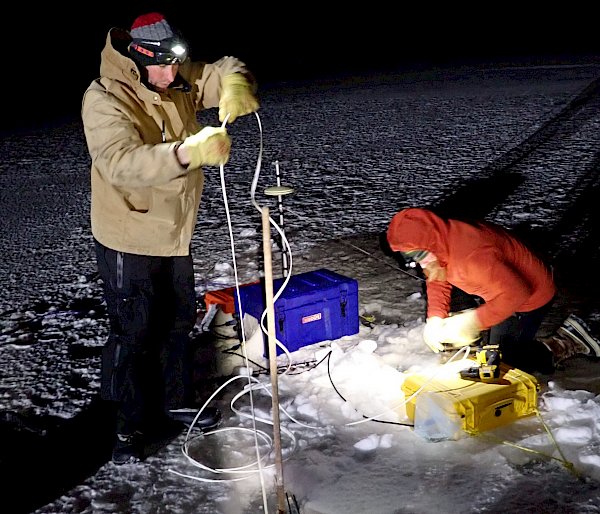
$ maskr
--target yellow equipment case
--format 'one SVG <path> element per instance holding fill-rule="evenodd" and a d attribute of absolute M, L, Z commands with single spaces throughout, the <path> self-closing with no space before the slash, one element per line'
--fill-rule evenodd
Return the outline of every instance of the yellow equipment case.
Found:
<path fill-rule="evenodd" d="M 456 438 L 455 430 L 473 434 L 499 427 L 536 412 L 539 385 L 534 376 L 501 363 L 499 378 L 487 380 L 461 378 L 459 371 L 450 373 L 440 372 L 432 375 L 418 374 L 409 374 L 401 386 L 407 400 L 405 407 L 408 418 L 415 423 L 415 429 L 425 430 L 427 438 Z M 433 431 L 425 425 L 437 425 Z M 417 391 L 416 395 L 410 398 Z"/>

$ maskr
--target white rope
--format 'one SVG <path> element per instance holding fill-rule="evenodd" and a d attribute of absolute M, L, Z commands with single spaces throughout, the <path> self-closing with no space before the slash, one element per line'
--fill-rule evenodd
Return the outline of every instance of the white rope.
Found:
<path fill-rule="evenodd" d="M 234 273 L 236 297 L 240 310 L 239 315 L 242 326 L 241 335 L 246 374 L 233 377 L 218 388 L 200 408 L 186 434 L 182 447 L 182 452 L 187 461 L 199 469 L 217 474 L 242 475 L 234 478 L 219 479 L 195 476 L 172 469 L 168 470 L 179 476 L 201 482 L 234 482 L 247 479 L 258 473 L 260 478 L 264 512 L 268 514 L 268 505 L 263 471 L 275 466 L 265 462 L 271 453 L 273 442 L 269 435 L 257 429 L 257 422 L 273 424 L 270 420 L 258 418 L 255 413 L 253 392 L 257 385 L 271 395 L 271 391 L 248 372 L 251 368 L 247 353 L 245 330 L 243 323 L 244 316 L 240 294 L 235 245 L 224 177 L 224 165 L 220 165 L 221 185 L 230 239 L 230 246 Z M 254 461 L 244 465 L 230 468 L 213 468 L 199 462 L 190 455 L 190 449 L 195 441 L 202 437 L 230 431 L 248 432 L 253 434 L 256 457 Z M 252 428 L 238 427 L 227 427 L 204 432 L 200 435 L 193 435 L 194 427 L 207 405 L 231 382 L 244 378 L 248 380 L 247 386 L 231 400 L 231 410 L 241 417 L 250 418 L 252 422 Z M 251 187 L 251 202 L 262 213 L 260 205 L 256 202 L 255 195 L 262 163 L 263 143 L 263 133 L 259 114 L 255 114 L 259 126 L 260 142 L 256 168 Z M 291 277 L 292 267 L 292 258 L 290 245 L 282 230 L 271 216 L 268 221 L 277 229 L 283 243 L 282 251 L 287 251 L 289 258 L 289 273 L 285 281 L 274 296 L 274 302 L 281 296 Z M 234 407 L 234 403 L 242 396 L 248 394 L 249 398 L 251 415 L 243 413 Z M 291 450 L 287 454 L 292 455 L 296 447 L 296 438 L 289 429 L 281 428 L 291 441 Z M 285 373 L 292 367 L 292 359 L 288 350 L 281 342 L 276 340 L 276 344 L 286 353 L 289 363 Z M 261 318 L 261 329 L 266 335 L 267 331 L 264 325 L 266 308 Z M 268 449 L 261 454 L 260 442 L 266 445 Z M 299 423 L 283 409 L 285 414 L 295 422 Z M 224 128 L 229 118 L 229 114 L 222 123 Z"/>

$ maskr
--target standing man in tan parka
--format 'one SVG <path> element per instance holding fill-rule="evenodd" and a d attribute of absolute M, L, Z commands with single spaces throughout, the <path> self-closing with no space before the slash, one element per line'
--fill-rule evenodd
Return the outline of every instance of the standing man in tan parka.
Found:
<path fill-rule="evenodd" d="M 219 107 L 219 120 L 231 122 L 258 109 L 255 84 L 244 63 L 233 57 L 225 57 L 212 64 L 189 61 L 186 43 L 159 12 L 137 17 L 130 31 L 114 28 L 109 31 L 101 56 L 100 77 L 92 82 L 83 96 L 82 117 L 86 140 L 91 159 L 91 228 L 95 242 L 98 268 L 103 282 L 110 324 L 110 333 L 102 355 L 101 395 L 116 404 L 116 438 L 112 459 L 117 465 L 145 458 L 145 430 L 158 424 L 157 418 L 167 424 L 192 422 L 198 411 L 194 404 L 189 334 L 196 321 L 196 296 L 190 244 L 194 230 L 204 183 L 203 166 L 218 166 L 228 162 L 231 143 L 225 127 L 200 127 L 196 117 L 199 110 Z M 216 408 L 206 408 L 196 423 L 207 429 L 219 423 L 220 413 Z"/>

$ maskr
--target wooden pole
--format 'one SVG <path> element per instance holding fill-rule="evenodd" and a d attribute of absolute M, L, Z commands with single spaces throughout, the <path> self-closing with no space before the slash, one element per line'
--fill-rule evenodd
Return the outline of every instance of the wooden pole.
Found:
<path fill-rule="evenodd" d="M 276 352 L 275 322 L 272 265 L 271 238 L 271 231 L 269 219 L 269 207 L 263 206 L 262 212 L 263 248 L 264 260 L 267 326 L 268 338 L 268 348 L 270 375 L 272 388 L 272 414 L 275 452 L 276 482 L 276 488 L 279 514 L 285 514 L 285 496 L 283 476 L 283 464 L 281 442 L 278 387 L 278 376 Z"/>

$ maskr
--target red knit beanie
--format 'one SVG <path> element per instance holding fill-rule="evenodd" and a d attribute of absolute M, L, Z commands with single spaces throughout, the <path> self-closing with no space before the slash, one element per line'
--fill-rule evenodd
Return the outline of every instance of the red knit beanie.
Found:
<path fill-rule="evenodd" d="M 170 38 L 174 36 L 173 30 L 163 15 L 157 12 L 154 12 L 138 16 L 134 21 L 130 32 L 132 39 L 142 39 L 155 41 L 159 41 Z"/>
<path fill-rule="evenodd" d="M 134 60 L 142 66 L 175 64 L 184 62 L 187 58 L 187 45 L 183 38 L 176 33 L 161 13 L 153 12 L 139 16 L 134 20 L 130 33 L 132 40 L 128 47 L 129 53 Z"/>

